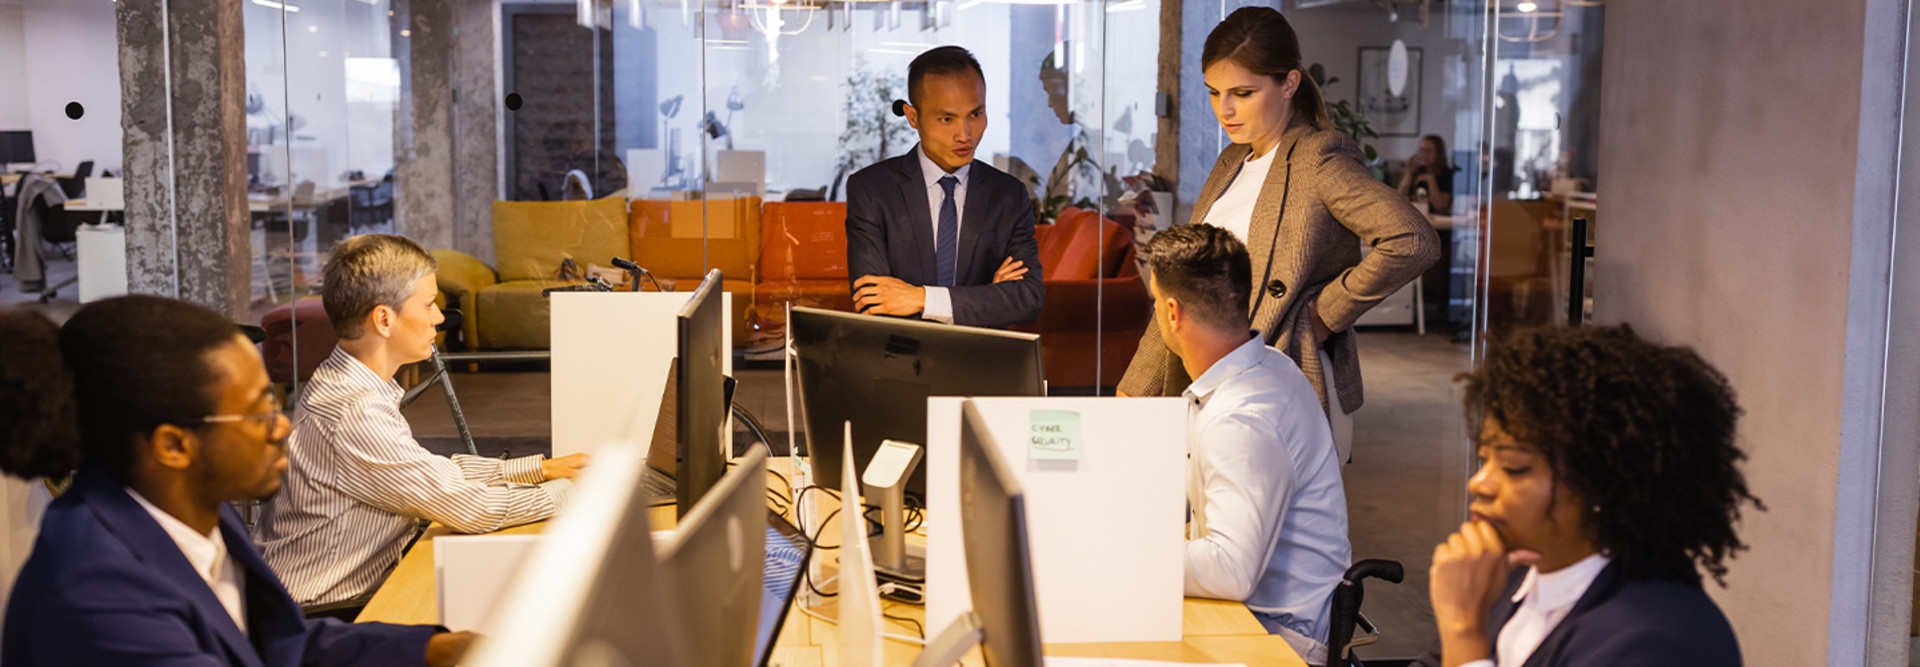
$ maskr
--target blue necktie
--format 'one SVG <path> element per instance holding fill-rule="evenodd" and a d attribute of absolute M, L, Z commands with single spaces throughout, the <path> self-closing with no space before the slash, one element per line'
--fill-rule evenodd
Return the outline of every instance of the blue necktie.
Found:
<path fill-rule="evenodd" d="M 950 174 L 937 181 L 946 194 L 941 207 L 936 236 L 936 282 L 938 286 L 949 287 L 954 284 L 956 267 L 958 224 L 957 208 L 953 195 L 958 182 L 957 178 Z"/>

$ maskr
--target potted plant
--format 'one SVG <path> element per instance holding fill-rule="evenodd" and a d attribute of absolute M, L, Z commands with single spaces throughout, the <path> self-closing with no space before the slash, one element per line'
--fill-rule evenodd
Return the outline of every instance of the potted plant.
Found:
<path fill-rule="evenodd" d="M 907 89 L 905 78 L 894 72 L 876 72 L 868 68 L 864 57 L 856 57 L 851 73 L 842 85 L 845 94 L 843 108 L 846 125 L 838 140 L 839 156 L 834 177 L 827 198 L 830 202 L 840 200 L 840 188 L 846 177 L 860 169 L 884 159 L 912 142 L 915 134 L 905 118 L 894 114 L 892 109 L 894 101 L 906 97 Z"/>

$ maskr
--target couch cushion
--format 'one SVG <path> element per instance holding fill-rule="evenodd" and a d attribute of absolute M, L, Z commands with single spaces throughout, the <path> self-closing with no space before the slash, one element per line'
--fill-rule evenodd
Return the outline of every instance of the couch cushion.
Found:
<path fill-rule="evenodd" d="M 590 201 L 533 202 L 496 201 L 493 205 L 493 236 L 499 276 L 502 281 L 553 279 L 565 258 L 572 257 L 583 271 L 591 264 L 608 267 L 613 256 L 627 257 L 630 251 L 625 198 L 609 197 Z"/>
<path fill-rule="evenodd" d="M 720 268 L 727 280 L 757 281 L 761 252 L 761 226 L 760 197 L 696 201 L 635 200 L 631 203 L 630 238 L 634 261 L 658 277 L 682 279 L 703 277 L 708 268 Z"/>
<path fill-rule="evenodd" d="M 578 283 L 555 280 L 527 280 L 501 283 L 480 289 L 476 301 L 477 313 L 469 314 L 470 319 L 478 320 L 478 336 L 474 348 L 485 350 L 518 349 L 550 349 L 550 303 L 543 293 L 545 288 L 565 286 Z"/>
<path fill-rule="evenodd" d="M 479 290 L 497 282 L 497 277 L 493 270 L 478 259 L 458 251 L 447 249 L 431 250 L 438 266 L 436 274 L 438 286 L 450 307 L 461 310 L 465 317 L 462 323 L 462 340 L 471 345 L 478 335 L 478 317 L 475 300 Z"/>
<path fill-rule="evenodd" d="M 851 312 L 854 307 L 848 284 L 844 279 L 832 280 L 805 280 L 765 281 L 758 285 L 756 291 L 756 303 L 761 319 L 771 322 L 784 322 L 786 317 L 786 306 L 821 308 Z"/>
<path fill-rule="evenodd" d="M 848 276 L 847 242 L 845 232 L 846 206 L 844 202 L 770 202 L 764 205 L 763 252 L 761 259 L 761 281 L 806 280 L 846 280 Z"/>
<path fill-rule="evenodd" d="M 1056 234 L 1071 231 L 1071 237 L 1055 266 L 1045 272 L 1047 280 L 1082 280 L 1112 277 L 1118 273 L 1120 261 L 1131 247 L 1132 239 L 1126 229 L 1115 222 L 1102 217 L 1095 211 L 1086 211 L 1081 214 L 1070 230 L 1056 230 Z"/>

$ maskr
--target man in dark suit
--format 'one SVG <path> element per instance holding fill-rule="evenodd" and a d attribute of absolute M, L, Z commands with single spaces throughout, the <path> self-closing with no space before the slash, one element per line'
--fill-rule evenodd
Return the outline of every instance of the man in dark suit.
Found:
<path fill-rule="evenodd" d="M 985 80 L 978 62 L 962 47 L 944 46 L 920 54 L 909 66 L 907 117 L 921 141 L 910 153 L 865 168 L 849 178 L 847 229 L 849 266 L 856 309 L 863 313 L 920 318 L 953 324 L 1002 328 L 1038 319 L 1044 297 L 1032 208 L 1026 189 L 1018 180 L 973 158 L 987 124 Z"/>

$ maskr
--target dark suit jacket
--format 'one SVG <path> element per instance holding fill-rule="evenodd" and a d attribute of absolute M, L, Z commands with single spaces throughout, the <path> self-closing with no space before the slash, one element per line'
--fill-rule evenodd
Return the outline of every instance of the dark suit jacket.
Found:
<path fill-rule="evenodd" d="M 1560 667 L 1687 665 L 1691 667 L 1739 667 L 1742 662 L 1735 633 L 1716 605 L 1701 587 L 1663 580 L 1629 581 L 1611 564 L 1603 570 L 1565 618 L 1546 636 L 1522 667 Z M 1525 579 L 1526 568 L 1514 571 L 1502 596 L 1489 614 L 1489 646 L 1493 647 L 1501 630 L 1518 608 L 1511 598 Z M 1441 664 L 1438 645 L 1416 665 L 1437 666 Z"/>
<path fill-rule="evenodd" d="M 1045 295 L 1035 235 L 1035 219 L 1027 189 L 1015 178 L 977 160 L 971 163 L 961 223 L 955 285 L 949 288 L 955 324 L 1001 328 L 1038 319 Z M 917 144 L 911 151 L 860 170 L 848 179 L 847 233 L 850 283 L 868 275 L 890 276 L 919 287 L 933 284 L 936 278 L 933 222 Z M 1008 256 L 1022 262 L 1028 271 L 1021 280 L 993 284 L 994 272 Z"/>
<path fill-rule="evenodd" d="M 437 627 L 378 624 L 345 624 L 334 620 L 308 621 L 254 548 L 239 517 L 231 507 L 223 507 L 219 528 L 229 553 L 244 571 L 248 632 L 244 634 L 163 528 L 104 470 L 88 467 L 46 511 L 36 543 L 8 600 L 0 661 L 11 667 L 50 665 L 422 665 L 427 642 Z"/>

